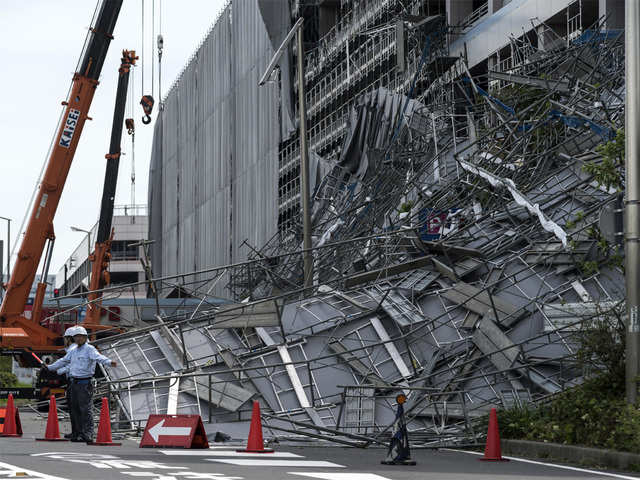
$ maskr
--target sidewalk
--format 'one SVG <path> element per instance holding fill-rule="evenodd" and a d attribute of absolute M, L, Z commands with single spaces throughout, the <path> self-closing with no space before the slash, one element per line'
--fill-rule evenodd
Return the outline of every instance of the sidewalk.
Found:
<path fill-rule="evenodd" d="M 601 467 L 638 472 L 640 468 L 640 454 L 588 447 L 521 440 L 501 439 L 502 454 L 523 456 L 528 458 L 551 459 L 569 462 L 580 465 Z"/>

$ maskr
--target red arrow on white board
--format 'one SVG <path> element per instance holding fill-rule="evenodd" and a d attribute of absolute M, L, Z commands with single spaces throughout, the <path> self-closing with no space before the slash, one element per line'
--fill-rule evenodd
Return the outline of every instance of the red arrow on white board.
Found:
<path fill-rule="evenodd" d="M 158 442 L 160 436 L 190 436 L 192 429 L 191 427 L 165 427 L 164 424 L 165 419 L 163 419 L 148 430 L 148 432 L 156 443 Z"/>

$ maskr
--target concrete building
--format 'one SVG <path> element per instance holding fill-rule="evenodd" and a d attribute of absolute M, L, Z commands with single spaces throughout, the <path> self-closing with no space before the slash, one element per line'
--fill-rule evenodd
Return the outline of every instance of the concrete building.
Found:
<path fill-rule="evenodd" d="M 128 247 L 132 243 L 147 239 L 148 224 L 145 206 L 138 206 L 134 208 L 117 206 L 114 210 L 113 224 L 114 234 L 111 251 L 112 257 L 110 267 L 112 286 L 139 282 L 145 279 L 144 273 L 140 260 L 144 255 L 141 247 Z M 84 292 L 88 286 L 88 277 L 91 267 L 88 259 L 89 249 L 93 250 L 97 227 L 97 223 L 81 237 L 82 239 L 57 273 L 55 285 L 61 296 Z M 143 285 L 131 290 L 124 290 L 121 296 L 126 298 L 134 296 L 146 297 L 146 289 Z M 79 237 L 84 232 L 78 232 Z"/>
<path fill-rule="evenodd" d="M 624 0 L 413 0 L 405 3 L 396 0 L 336 1 L 304 2 L 258 2 L 230 1 L 165 97 L 155 128 L 149 187 L 149 238 L 153 239 L 152 258 L 155 274 L 170 275 L 244 261 L 249 253 L 268 243 L 301 236 L 299 138 L 296 123 L 295 51 L 288 49 L 271 81 L 261 88 L 256 84 L 277 47 L 298 16 L 305 16 L 305 75 L 311 167 L 311 191 L 322 168 L 338 161 L 347 129 L 349 113 L 359 95 L 382 87 L 398 93 L 407 93 L 422 47 L 406 43 L 415 18 L 440 15 L 449 25 L 442 49 L 443 59 L 464 56 L 473 75 L 493 70 L 505 72 L 528 59 L 514 57 L 514 43 L 525 36 L 541 47 L 546 41 L 571 41 L 604 14 L 608 29 L 623 28 Z M 232 296 L 227 282 L 219 282 L 215 295 Z M 417 84 L 415 94 L 427 87 Z M 398 24 L 403 7 L 405 21 Z"/>

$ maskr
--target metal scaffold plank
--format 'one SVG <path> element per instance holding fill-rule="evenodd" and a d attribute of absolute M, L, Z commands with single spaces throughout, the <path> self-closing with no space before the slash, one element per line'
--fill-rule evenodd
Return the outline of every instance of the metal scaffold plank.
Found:
<path fill-rule="evenodd" d="M 441 295 L 445 298 L 464 308 L 482 316 L 486 315 L 497 316 L 497 322 L 504 326 L 511 326 L 518 320 L 523 313 L 520 309 L 502 299 L 497 295 L 491 295 L 486 291 L 462 282 L 458 282 L 449 289 L 442 291 Z"/>

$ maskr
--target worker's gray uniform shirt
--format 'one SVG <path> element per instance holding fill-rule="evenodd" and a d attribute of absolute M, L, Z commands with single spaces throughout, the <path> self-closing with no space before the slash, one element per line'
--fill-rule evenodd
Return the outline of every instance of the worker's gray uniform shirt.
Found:
<path fill-rule="evenodd" d="M 57 374 L 60 375 L 67 375 L 68 377 L 69 365 L 66 365 L 61 368 L 57 370 Z M 71 351 L 78 347 L 76 343 L 72 343 L 67 347 L 64 348 L 67 355 L 70 351 Z"/>
<path fill-rule="evenodd" d="M 68 367 L 67 375 L 72 378 L 86 378 L 93 377 L 95 371 L 96 363 L 104 365 L 110 364 L 111 360 L 105 356 L 99 353 L 95 347 L 85 342 L 83 345 L 70 350 L 65 356 L 47 367 L 51 370 L 58 371 L 64 367 Z"/>

